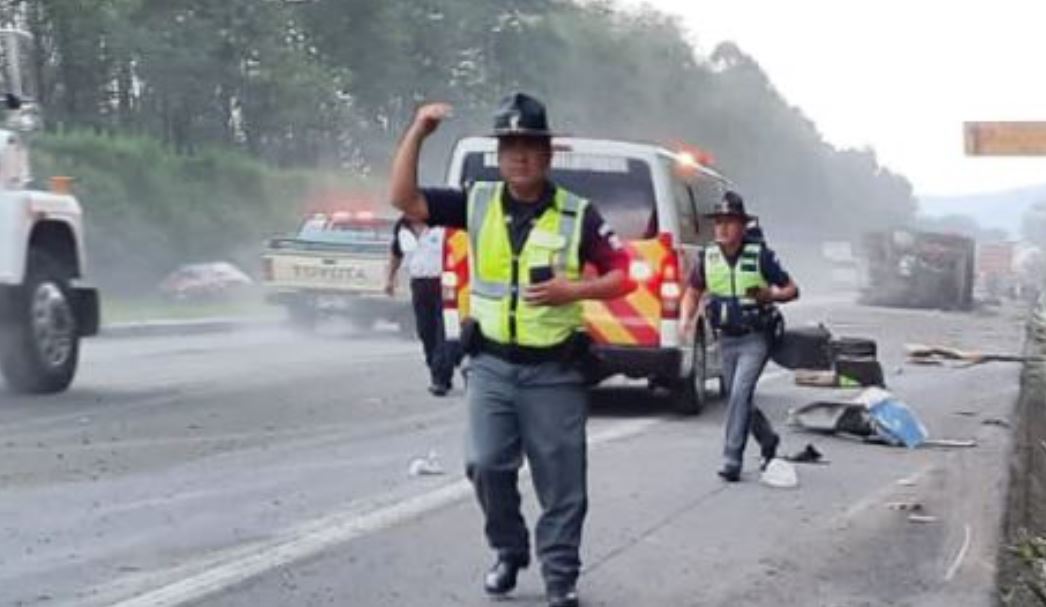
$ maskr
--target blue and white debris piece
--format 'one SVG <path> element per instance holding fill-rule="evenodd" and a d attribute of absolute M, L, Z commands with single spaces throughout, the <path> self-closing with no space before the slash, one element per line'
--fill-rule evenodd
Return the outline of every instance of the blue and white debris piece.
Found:
<path fill-rule="evenodd" d="M 888 443 L 896 445 L 902 445 L 909 448 L 915 448 L 927 440 L 928 433 L 925 427 L 912 410 L 904 403 L 894 397 L 890 392 L 877 388 L 870 388 L 862 393 L 855 401 L 866 407 L 876 433 L 881 438 Z"/>

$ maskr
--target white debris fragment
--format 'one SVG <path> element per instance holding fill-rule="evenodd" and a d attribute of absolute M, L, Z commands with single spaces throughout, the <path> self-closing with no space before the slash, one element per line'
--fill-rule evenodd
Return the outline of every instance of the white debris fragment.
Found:
<path fill-rule="evenodd" d="M 445 470 L 442 465 L 437 451 L 430 451 L 427 457 L 416 457 L 411 460 L 408 467 L 408 474 L 413 477 L 432 475 L 440 475 L 445 474 Z"/>
<path fill-rule="evenodd" d="M 796 488 L 799 484 L 798 475 L 795 466 L 784 460 L 776 458 L 771 460 L 764 471 L 761 476 L 761 482 L 766 485 L 777 488 Z"/>

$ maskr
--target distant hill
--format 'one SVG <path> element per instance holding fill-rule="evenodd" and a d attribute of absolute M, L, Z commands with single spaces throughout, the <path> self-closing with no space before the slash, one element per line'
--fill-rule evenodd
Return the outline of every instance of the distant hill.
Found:
<path fill-rule="evenodd" d="M 1035 202 L 1046 201 L 1046 184 L 998 192 L 960 196 L 926 196 L 919 199 L 920 214 L 930 217 L 941 217 L 951 215 L 964 215 L 973 219 L 983 228 L 994 228 L 1006 230 L 1013 238 L 1019 235 L 1022 217 L 1025 211 Z"/>

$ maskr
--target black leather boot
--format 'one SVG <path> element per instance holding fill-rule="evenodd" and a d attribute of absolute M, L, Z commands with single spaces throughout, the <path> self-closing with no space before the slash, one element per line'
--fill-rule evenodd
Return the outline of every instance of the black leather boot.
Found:
<path fill-rule="evenodd" d="M 528 562 L 517 559 L 499 557 L 489 570 L 484 579 L 484 587 L 486 592 L 491 595 L 498 596 L 504 595 L 511 591 L 515 588 L 517 582 L 518 570 L 527 568 Z"/>
<path fill-rule="evenodd" d="M 579 607 L 579 598 L 575 586 L 571 585 L 556 586 L 549 586 L 547 593 L 548 607 Z"/>

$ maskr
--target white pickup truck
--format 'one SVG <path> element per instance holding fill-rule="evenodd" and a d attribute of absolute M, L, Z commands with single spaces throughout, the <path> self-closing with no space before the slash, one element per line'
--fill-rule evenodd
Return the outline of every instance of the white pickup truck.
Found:
<path fill-rule="evenodd" d="M 413 333 L 413 317 L 406 285 L 401 279 L 392 298 L 385 291 L 394 219 L 376 216 L 370 211 L 338 211 L 313 213 L 306 217 L 295 235 L 272 239 L 263 255 L 263 274 L 268 302 L 286 307 L 291 322 L 299 328 L 310 330 L 323 316 L 342 316 L 360 328 L 369 329 L 379 320 L 396 323 L 404 333 Z"/>
<path fill-rule="evenodd" d="M 37 120 L 32 104 L 23 100 L 18 74 L 3 73 L 5 124 L 0 130 L 0 368 L 10 390 L 27 393 L 49 393 L 62 391 L 70 385 L 78 364 L 80 338 L 98 333 L 99 305 L 97 291 L 87 285 L 81 208 L 77 200 L 67 192 L 69 180 L 57 177 L 50 192 L 32 189 L 27 150 L 20 132 L 32 130 Z M 18 64 L 18 48 L 27 38 L 22 32 L 0 29 L 0 64 L 9 70 Z"/>

